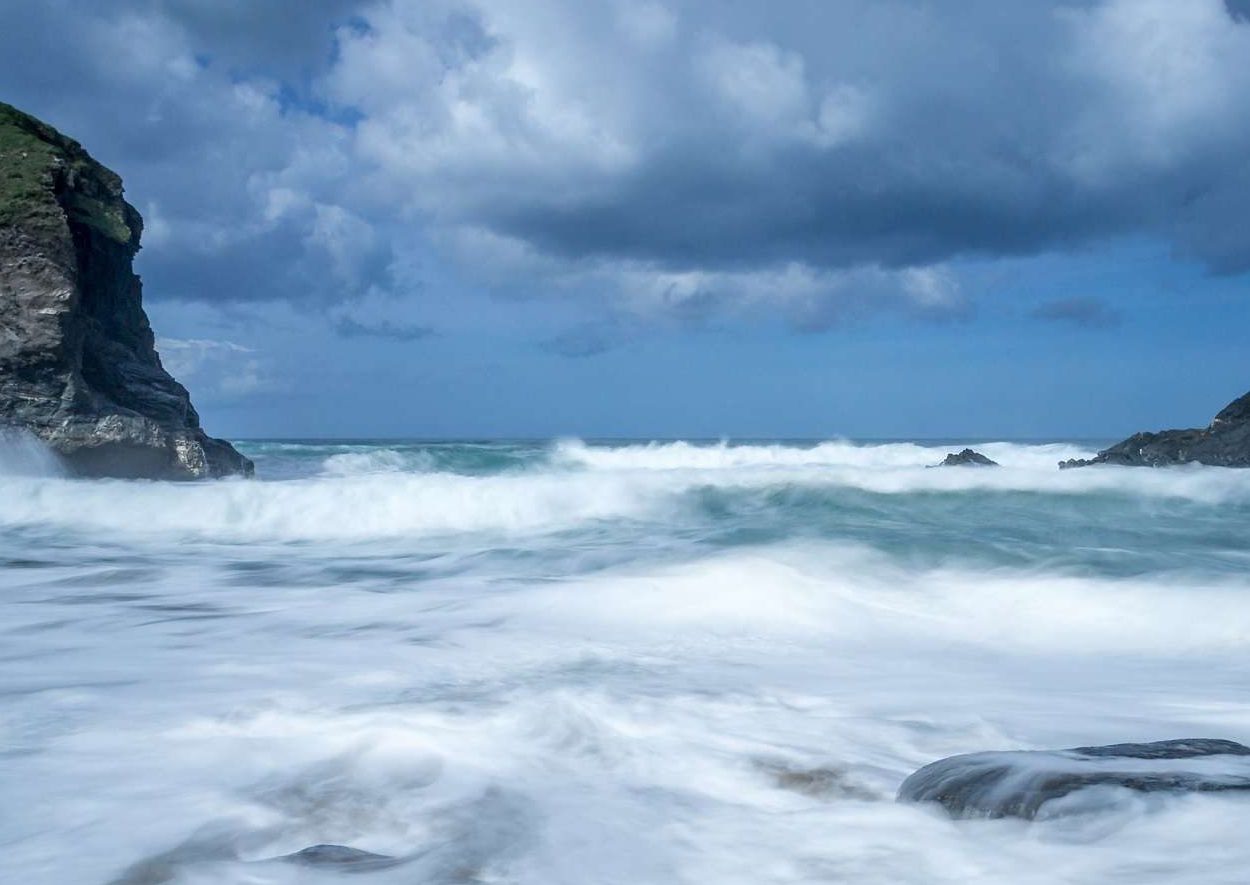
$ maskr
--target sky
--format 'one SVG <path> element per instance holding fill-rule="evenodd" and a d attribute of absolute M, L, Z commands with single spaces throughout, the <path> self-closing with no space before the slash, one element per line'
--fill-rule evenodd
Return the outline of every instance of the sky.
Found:
<path fill-rule="evenodd" d="M 164 364 L 188 386 L 209 432 L 230 437 L 860 437 L 1118 438 L 1140 429 L 1201 425 L 1250 386 L 1250 0 L 789 0 L 109 0 L 0 0 L 0 98 L 52 123 L 121 175 L 146 227 L 136 265 Z"/>

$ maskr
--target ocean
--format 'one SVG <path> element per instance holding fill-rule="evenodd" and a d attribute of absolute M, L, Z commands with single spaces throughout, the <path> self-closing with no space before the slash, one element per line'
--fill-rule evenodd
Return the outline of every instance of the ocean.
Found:
<path fill-rule="evenodd" d="M 34 447 L 9 446 L 0 461 L 0 879 L 16 884 L 342 882 L 340 873 L 270 859 L 329 842 L 406 860 L 350 879 L 363 883 L 524 883 L 528 885 L 766 885 L 770 883 L 1241 883 L 1250 869 L 1250 799 L 1233 795 L 1120 795 L 1096 812 L 1036 820 L 952 820 L 937 809 L 894 802 L 899 783 L 919 766 L 952 754 L 1206 736 L 1250 742 L 1250 472 L 1205 467 L 1056 469 L 1058 460 L 1092 455 L 1096 442 L 976 443 L 1003 467 L 927 469 L 964 442 L 528 442 L 265 441 L 240 443 L 260 478 L 192 484 L 66 479 Z"/>

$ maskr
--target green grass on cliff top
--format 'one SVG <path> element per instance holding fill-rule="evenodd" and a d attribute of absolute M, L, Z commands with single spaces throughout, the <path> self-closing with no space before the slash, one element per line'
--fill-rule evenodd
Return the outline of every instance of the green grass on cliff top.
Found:
<path fill-rule="evenodd" d="M 129 243 L 133 235 L 120 196 L 120 181 L 116 175 L 94 161 L 78 143 L 64 136 L 51 127 L 10 105 L 0 102 L 0 225 L 20 227 L 42 234 L 54 234 L 63 228 L 67 210 L 75 220 L 91 226 L 115 241 Z M 106 201 L 78 193 L 66 194 L 67 208 L 63 210 L 54 193 L 52 172 L 58 163 L 99 181 L 109 190 L 116 190 L 117 198 Z"/>
<path fill-rule="evenodd" d="M 63 216 L 52 192 L 50 171 L 55 161 L 56 153 L 51 145 L 41 139 L 25 125 L 27 116 L 6 104 L 0 104 L 0 224 L 9 225 L 35 224 L 40 227 L 55 226 Z"/>

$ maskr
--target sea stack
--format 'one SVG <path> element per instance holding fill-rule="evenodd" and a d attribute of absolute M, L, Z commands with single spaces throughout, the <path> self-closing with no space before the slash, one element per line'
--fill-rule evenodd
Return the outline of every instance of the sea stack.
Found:
<path fill-rule="evenodd" d="M 1164 466 L 1188 463 L 1241 468 L 1250 467 L 1250 392 L 1231 402 L 1218 413 L 1207 428 L 1138 433 L 1100 452 L 1093 459 L 1070 459 L 1059 463 L 1061 469 L 1101 464 L 1132 466 Z"/>
<path fill-rule="evenodd" d="M 194 479 L 253 474 L 253 464 L 226 442 L 205 435 L 186 389 L 165 371 L 155 349 L 154 335 L 141 303 L 141 284 L 131 265 L 140 245 L 142 218 L 124 198 L 121 178 L 97 162 L 76 142 L 14 107 L 0 102 L 0 427 L 25 429 L 46 443 L 76 476 L 166 479 Z"/>
<path fill-rule="evenodd" d="M 948 453 L 942 462 L 938 466 L 942 467 L 961 466 L 975 466 L 979 467 L 992 466 L 999 466 L 997 462 L 970 448 L 966 448 L 957 453 Z"/>

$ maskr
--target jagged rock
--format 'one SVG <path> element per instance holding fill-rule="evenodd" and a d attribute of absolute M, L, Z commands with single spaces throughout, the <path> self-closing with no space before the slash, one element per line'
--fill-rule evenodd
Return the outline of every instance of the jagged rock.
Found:
<path fill-rule="evenodd" d="M 1055 751 L 985 752 L 951 757 L 927 765 L 908 777 L 899 789 L 898 801 L 939 803 L 954 817 L 1019 817 L 1029 819 L 1037 817 L 1044 804 L 1088 787 L 1120 787 L 1139 792 L 1193 792 L 1250 791 L 1250 748 L 1232 741 L 1211 739 L 1182 739 L 1139 744 L 1122 744 Z"/>
<path fill-rule="evenodd" d="M 226 442 L 206 436 L 185 388 L 165 371 L 156 352 L 152 330 L 141 305 L 141 282 L 132 270 L 132 260 L 139 248 L 143 220 L 124 198 L 121 178 L 92 159 L 78 143 L 8 104 L 0 103 L 0 425 L 27 429 L 46 443 L 78 475 L 188 479 L 252 473 L 252 463 Z"/>
<path fill-rule="evenodd" d="M 938 466 L 944 467 L 957 466 L 999 466 L 997 462 L 978 452 L 969 448 L 965 448 L 960 453 L 949 453 Z"/>
<path fill-rule="evenodd" d="M 1224 407 L 1206 429 L 1167 430 L 1155 433 L 1139 433 L 1100 452 L 1093 459 L 1070 459 L 1059 464 L 1061 469 L 1100 464 L 1131 466 L 1162 466 L 1187 463 L 1232 467 L 1250 467 L 1250 392 Z"/>

